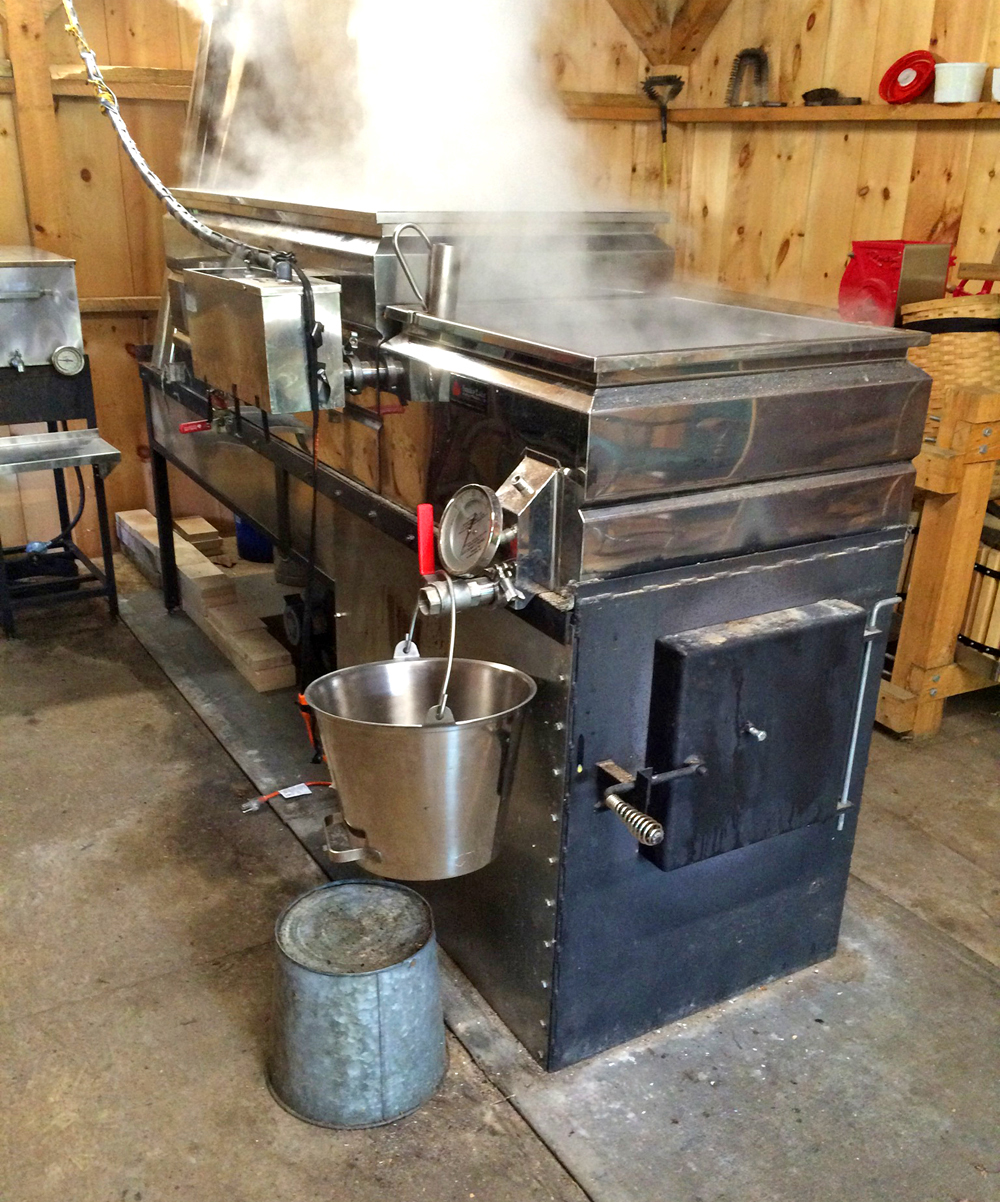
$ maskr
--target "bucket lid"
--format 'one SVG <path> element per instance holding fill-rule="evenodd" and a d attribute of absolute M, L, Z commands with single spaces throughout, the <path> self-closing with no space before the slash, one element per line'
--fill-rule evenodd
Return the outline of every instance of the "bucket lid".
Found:
<path fill-rule="evenodd" d="M 383 971 L 417 954 L 433 936 L 433 922 L 430 909 L 425 900 L 412 890 L 392 882 L 355 880 L 328 884 L 313 890 L 293 902 L 279 918 L 276 927 L 276 938 L 280 951 L 298 965 L 311 971 L 328 975 L 358 975 Z"/>
<path fill-rule="evenodd" d="M 889 104 L 899 104 L 914 101 L 926 92 L 935 79 L 936 59 L 929 51 L 915 51 L 905 55 L 892 65 L 882 78 L 879 88 L 879 96 Z"/>

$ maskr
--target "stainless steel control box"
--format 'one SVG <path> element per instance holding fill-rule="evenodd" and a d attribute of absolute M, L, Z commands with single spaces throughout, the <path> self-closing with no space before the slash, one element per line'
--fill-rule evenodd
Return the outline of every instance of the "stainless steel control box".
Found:
<path fill-rule="evenodd" d="M 301 283 L 281 281 L 269 273 L 243 269 L 188 269 L 183 272 L 185 313 L 195 375 L 212 389 L 274 414 L 296 414 L 310 411 L 310 400 Z M 322 409 L 343 409 L 345 398 L 342 357 L 341 292 L 340 285 L 318 278 L 312 280 L 317 321 L 324 326 L 324 342 L 318 357 L 329 364 L 329 395 L 320 399 Z"/>
<path fill-rule="evenodd" d="M 74 260 L 30 247 L 0 247 L 0 368 L 50 365 L 60 350 L 65 354 L 56 360 L 63 370 L 79 363 L 78 371 L 83 365 L 83 341 Z"/>

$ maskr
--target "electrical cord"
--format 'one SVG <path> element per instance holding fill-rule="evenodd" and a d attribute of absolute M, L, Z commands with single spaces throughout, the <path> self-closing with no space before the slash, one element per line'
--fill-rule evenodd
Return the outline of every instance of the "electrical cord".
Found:
<path fill-rule="evenodd" d="M 78 466 L 74 470 L 79 491 L 79 499 L 76 513 L 68 525 L 57 535 L 48 541 L 30 542 L 25 549 L 28 554 L 37 554 L 46 552 L 54 547 L 66 544 L 82 519 L 86 503 L 86 491 L 82 471 Z"/>
<path fill-rule="evenodd" d="M 311 669 L 314 640 L 314 598 L 316 589 L 317 559 L 319 437 L 320 413 L 323 387 L 329 390 L 324 364 L 319 361 L 319 351 L 323 343 L 324 326 L 316 319 L 315 299 L 312 284 L 307 275 L 298 265 L 293 263 L 292 268 L 302 287 L 302 305 L 313 438 L 312 471 L 312 491 L 309 540 L 308 544 L 302 637 L 298 668 L 298 690 L 301 695 L 311 681 L 307 677 Z"/>
<path fill-rule="evenodd" d="M 78 489 L 79 499 L 76 513 L 67 526 L 55 537 L 45 542 L 33 542 L 28 544 L 25 549 L 28 554 L 39 554 L 44 553 L 54 547 L 66 544 L 82 519 L 86 504 L 86 489 L 82 471 L 79 466 L 75 466 L 74 471 Z M 63 432 L 68 432 L 68 423 L 64 420 L 61 424 Z"/>

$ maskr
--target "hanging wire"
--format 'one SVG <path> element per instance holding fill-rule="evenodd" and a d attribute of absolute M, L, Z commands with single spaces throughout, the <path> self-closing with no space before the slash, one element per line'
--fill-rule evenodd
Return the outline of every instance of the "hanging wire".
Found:
<path fill-rule="evenodd" d="M 271 250 L 233 239 L 209 227 L 180 202 L 149 165 L 131 135 L 121 114 L 118 100 L 104 78 L 93 50 L 85 38 L 73 0 L 61 0 L 67 19 L 66 30 L 74 39 L 87 70 L 88 83 L 95 89 L 100 106 L 111 121 L 126 152 L 146 184 L 183 228 L 218 251 L 286 279 L 297 277 L 302 289 L 302 308 L 313 441 L 311 485 L 313 492 L 307 560 L 303 638 L 299 668 L 300 692 L 306 685 L 305 677 L 312 660 L 311 650 L 314 633 L 313 612 L 317 572 L 317 525 L 319 454 L 319 417 L 324 399 L 329 397 L 329 381 L 319 355 L 323 342 L 324 327 L 317 321 L 313 286 L 308 276 L 297 264 L 293 254 Z"/>
<path fill-rule="evenodd" d="M 457 613 L 457 602 L 452 579 L 449 574 L 445 574 L 445 579 L 448 589 L 450 602 L 451 616 L 450 641 L 448 661 L 439 704 L 436 711 L 438 721 L 443 721 L 447 707 L 448 697 L 454 662 L 456 641 Z"/>
<path fill-rule="evenodd" d="M 230 238 L 209 227 L 186 208 L 171 192 L 149 165 L 131 135 L 121 114 L 118 99 L 103 77 L 94 52 L 85 38 L 73 0 L 61 0 L 67 19 L 66 31 L 76 40 L 80 56 L 86 66 L 88 83 L 94 87 L 101 107 L 112 123 L 129 157 L 145 182 L 177 221 L 192 234 L 221 252 L 239 258 L 252 265 L 268 271 L 276 271 L 280 262 L 289 260 L 287 255 Z"/>

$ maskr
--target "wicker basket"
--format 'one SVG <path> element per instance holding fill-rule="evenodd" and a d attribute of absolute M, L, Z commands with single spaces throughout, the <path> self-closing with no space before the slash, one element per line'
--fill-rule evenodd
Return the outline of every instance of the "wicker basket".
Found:
<path fill-rule="evenodd" d="M 990 331 L 932 333 L 929 346 L 910 349 L 909 360 L 928 373 L 933 381 L 927 425 L 925 429 L 925 442 L 935 442 L 948 387 L 977 386 L 1000 391 L 1000 332 Z M 1000 295 L 989 294 L 966 297 L 951 297 L 904 306 L 901 311 L 904 326 L 942 320 L 1000 321 Z M 1000 497 L 1000 465 L 998 465 L 992 496 Z"/>
<path fill-rule="evenodd" d="M 923 301 L 904 306 L 901 311 L 904 325 L 931 320 L 952 319 L 983 319 L 1000 320 L 1000 295 L 987 294 L 964 297 L 950 297 L 928 301 Z"/>
<path fill-rule="evenodd" d="M 948 387 L 972 385 L 1000 389 L 1000 331 L 969 331 L 934 333 L 928 347 L 914 348 L 909 353 L 909 360 L 932 376 L 931 412 L 939 412 L 944 402 L 943 390 Z M 966 297 L 955 297 L 903 306 L 902 319 L 905 326 L 940 320 L 1000 321 L 1000 294 Z"/>

